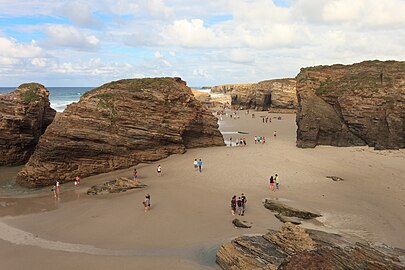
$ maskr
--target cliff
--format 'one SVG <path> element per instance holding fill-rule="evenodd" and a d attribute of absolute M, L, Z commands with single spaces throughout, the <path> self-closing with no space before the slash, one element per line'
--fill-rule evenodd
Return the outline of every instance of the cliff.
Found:
<path fill-rule="evenodd" d="M 296 83 L 294 79 L 276 79 L 272 80 L 268 80 L 236 88 L 231 93 L 232 105 L 248 109 L 267 110 L 270 108 L 278 108 L 293 109 L 297 107 L 296 87 Z"/>
<path fill-rule="evenodd" d="M 226 243 L 221 246 L 217 253 L 217 262 L 222 269 L 227 270 L 256 270 L 261 269 L 278 270 L 297 270 L 301 269 L 314 270 L 322 269 L 337 270 L 377 269 L 386 270 L 399 270 L 405 268 L 405 250 L 391 248 L 382 245 L 376 246 L 363 242 L 346 239 L 339 235 L 315 230 L 307 230 L 287 222 L 278 232 L 272 230 L 267 234 L 260 236 L 242 236 L 235 239 L 230 243 Z"/>
<path fill-rule="evenodd" d="M 23 164 L 28 161 L 36 146 L 40 137 L 55 117 L 56 111 L 50 108 L 49 98 L 49 92 L 43 85 L 36 83 L 27 83 L 21 85 L 15 90 L 8 94 L 0 94 L 0 165 L 18 165 Z"/>
<path fill-rule="evenodd" d="M 380 149 L 396 149 L 405 147 L 405 62 L 387 61 L 366 61 L 351 65 L 338 65 L 303 68 L 297 76 L 298 111 L 296 121 L 298 126 L 297 133 L 297 146 L 305 148 L 320 145 L 345 146 L 359 146 L 366 145 Z"/>
<path fill-rule="evenodd" d="M 129 167 L 141 162 L 150 161 L 155 161 L 176 153 L 184 153 L 187 148 L 225 145 L 222 136 L 218 130 L 217 119 L 194 98 L 190 89 L 178 78 L 148 78 L 121 80 L 105 84 L 84 94 L 78 103 L 70 104 L 65 111 L 57 116 L 41 138 L 36 150 L 16 179 L 19 184 L 32 187 L 51 185 L 54 179 L 58 179 L 62 182 L 71 181 L 76 175 L 87 176 Z"/>
<path fill-rule="evenodd" d="M 245 88 L 255 83 L 243 83 L 241 84 L 227 84 L 215 86 L 211 87 L 211 93 L 220 94 L 231 94 L 233 90 L 236 90 L 240 88 Z"/>

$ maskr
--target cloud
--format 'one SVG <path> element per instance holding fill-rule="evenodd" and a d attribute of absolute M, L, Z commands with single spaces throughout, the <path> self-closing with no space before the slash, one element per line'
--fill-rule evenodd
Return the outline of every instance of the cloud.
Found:
<path fill-rule="evenodd" d="M 72 26 L 62 25 L 49 25 L 44 32 L 48 37 L 46 41 L 43 45 L 48 47 L 59 48 L 57 47 L 71 48 L 79 50 L 88 51 L 97 50 L 100 45 L 100 40 L 94 35 L 89 34 L 85 34 L 81 32 L 76 28 Z"/>
<path fill-rule="evenodd" d="M 73 21 L 73 23 L 77 25 L 77 26 L 89 28 L 102 26 L 102 24 L 101 20 L 96 17 L 93 13 L 89 5 L 86 3 L 76 1 L 72 1 L 67 4 L 62 8 L 62 12 Z"/>

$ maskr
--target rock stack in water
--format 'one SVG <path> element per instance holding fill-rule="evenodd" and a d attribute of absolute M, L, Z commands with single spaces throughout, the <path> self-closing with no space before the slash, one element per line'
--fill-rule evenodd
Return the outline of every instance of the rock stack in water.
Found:
<path fill-rule="evenodd" d="M 147 78 L 122 80 L 105 84 L 84 94 L 78 103 L 70 104 L 66 110 L 57 117 L 41 138 L 36 150 L 26 165 L 17 177 L 17 182 L 22 185 L 33 187 L 51 185 L 55 179 L 65 182 L 73 180 L 77 174 L 83 177 L 129 167 L 141 162 L 158 160 L 166 157 L 171 154 L 184 153 L 186 148 L 216 146 L 224 145 L 223 138 L 218 129 L 217 119 L 195 99 L 185 82 L 178 78 Z"/>
<path fill-rule="evenodd" d="M 15 90 L 8 94 L 0 94 L 0 165 L 5 165 L 9 166 L 22 164 L 26 162 L 34 151 L 40 137 L 53 120 L 57 112 L 50 107 L 49 98 L 49 92 L 43 85 L 36 83 L 27 83 L 21 85 Z"/>
<path fill-rule="evenodd" d="M 297 136 L 297 146 L 305 148 L 320 145 L 345 146 L 359 146 L 366 145 L 380 149 L 396 149 L 405 147 L 405 62 L 389 61 L 368 61 L 347 66 L 343 65 L 323 66 L 303 68 L 297 76 L 298 111 L 296 120 L 298 125 Z"/>

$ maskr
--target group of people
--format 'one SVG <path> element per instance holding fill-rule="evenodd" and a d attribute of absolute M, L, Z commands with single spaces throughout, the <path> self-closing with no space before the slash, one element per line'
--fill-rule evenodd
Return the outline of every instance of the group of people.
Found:
<path fill-rule="evenodd" d="M 235 146 L 245 146 L 247 145 L 246 140 L 246 138 L 238 138 L 240 139 L 236 139 L 235 142 Z M 233 145 L 233 139 L 234 138 L 230 137 L 229 144 L 230 147 L 234 146 Z"/>
<path fill-rule="evenodd" d="M 262 117 L 262 122 L 265 123 L 271 123 L 271 117 L 267 116 L 266 117 Z"/>
<path fill-rule="evenodd" d="M 196 169 L 196 171 L 198 170 L 201 174 L 202 170 L 202 166 L 203 164 L 201 159 L 198 160 L 198 162 L 196 158 L 193 163 L 195 171 Z"/>
<path fill-rule="evenodd" d="M 266 138 L 263 136 L 255 136 L 254 138 L 255 144 L 260 143 L 264 144 L 266 142 Z"/>
<path fill-rule="evenodd" d="M 60 189 L 61 189 L 59 180 L 54 180 L 54 184 L 51 190 L 52 191 L 55 198 L 59 198 L 60 196 Z M 80 184 L 80 180 L 81 180 L 79 175 L 77 175 L 74 180 L 74 186 L 79 186 Z"/>
<path fill-rule="evenodd" d="M 234 194 L 231 200 L 231 211 L 232 215 L 236 215 L 237 214 L 243 217 L 246 209 L 247 199 L 243 192 L 241 195 L 241 196 L 238 197 L 235 195 Z"/>

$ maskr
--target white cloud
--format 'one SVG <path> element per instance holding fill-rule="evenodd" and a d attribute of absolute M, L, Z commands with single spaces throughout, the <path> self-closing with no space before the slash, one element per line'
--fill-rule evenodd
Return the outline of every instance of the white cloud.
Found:
<path fill-rule="evenodd" d="M 97 27 L 101 26 L 102 22 L 97 18 L 94 16 L 92 11 L 88 3 L 85 3 L 77 1 L 73 1 L 68 3 L 62 8 L 62 12 L 67 16 L 77 25 L 81 27 Z"/>
<path fill-rule="evenodd" d="M 44 46 L 57 47 L 65 47 L 72 48 L 80 50 L 94 50 L 98 49 L 100 44 L 100 40 L 94 35 L 89 34 L 85 34 L 81 32 L 76 28 L 72 26 L 60 25 L 49 25 L 44 32 L 48 35 L 48 39 L 44 45 Z"/>

